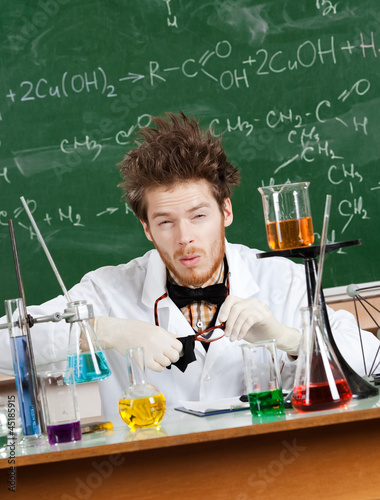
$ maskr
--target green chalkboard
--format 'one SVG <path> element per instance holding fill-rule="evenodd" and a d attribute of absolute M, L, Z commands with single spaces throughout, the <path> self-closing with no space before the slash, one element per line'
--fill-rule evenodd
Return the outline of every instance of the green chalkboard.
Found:
<path fill-rule="evenodd" d="M 150 116 L 181 110 L 198 118 L 203 126 L 222 134 L 230 161 L 240 167 L 244 181 L 233 197 L 235 220 L 228 232 L 228 239 L 268 251 L 260 196 L 257 190 L 259 185 L 310 180 L 310 196 L 315 231 L 320 234 L 326 194 L 332 194 L 332 210 L 327 241 L 332 242 L 362 238 L 362 245 L 326 257 L 323 287 L 380 280 L 378 202 L 380 194 L 380 4 L 374 0 L 307 0 L 230 0 L 200 1 L 168 0 L 75 0 L 1 1 L 0 25 L 0 188 L 1 300 L 18 295 L 7 222 L 10 217 L 14 222 L 27 303 L 39 303 L 61 292 L 19 200 L 24 195 L 67 287 L 73 286 L 89 269 L 126 262 L 150 248 L 139 223 L 122 200 L 117 164 L 133 144 L 133 132 L 150 123 Z"/>

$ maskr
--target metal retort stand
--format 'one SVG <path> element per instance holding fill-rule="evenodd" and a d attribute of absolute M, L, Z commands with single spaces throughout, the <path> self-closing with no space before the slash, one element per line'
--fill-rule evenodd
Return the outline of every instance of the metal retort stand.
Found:
<path fill-rule="evenodd" d="M 355 372 L 347 363 L 341 354 L 332 333 L 323 292 L 321 287 L 319 302 L 321 307 L 322 319 L 327 333 L 328 339 L 337 358 L 352 392 L 353 398 L 362 399 L 374 396 L 379 394 L 379 390 Z M 317 264 L 317 258 L 320 253 L 321 246 L 312 246 L 272 252 L 265 252 L 257 254 L 257 258 L 267 258 L 280 256 L 290 258 L 300 258 L 304 260 L 308 300 L 308 305 L 312 307 L 314 300 L 314 296 L 316 292 L 316 283 L 318 267 Z M 329 252 L 337 250 L 344 247 L 357 245 L 361 245 L 361 240 L 351 240 L 351 241 L 331 243 L 326 245 L 325 252 Z"/>

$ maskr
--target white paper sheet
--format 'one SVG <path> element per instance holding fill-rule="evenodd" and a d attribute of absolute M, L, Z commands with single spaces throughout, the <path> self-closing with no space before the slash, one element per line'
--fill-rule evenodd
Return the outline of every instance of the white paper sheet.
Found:
<path fill-rule="evenodd" d="M 180 401 L 181 405 L 182 406 L 187 409 L 204 413 L 210 412 L 218 410 L 231 410 L 239 408 L 249 408 L 249 403 L 244 403 L 240 401 L 239 397 L 234 397 L 232 398 L 228 398 L 210 401 Z"/>

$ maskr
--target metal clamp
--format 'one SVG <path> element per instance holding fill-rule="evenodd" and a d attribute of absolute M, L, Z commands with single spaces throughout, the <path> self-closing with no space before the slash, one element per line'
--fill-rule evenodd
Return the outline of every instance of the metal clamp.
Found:
<path fill-rule="evenodd" d="M 67 323 L 71 323 L 75 322 L 89 319 L 94 318 L 93 306 L 85 301 L 78 301 L 74 302 L 68 303 L 68 307 L 64 311 L 65 319 Z"/>

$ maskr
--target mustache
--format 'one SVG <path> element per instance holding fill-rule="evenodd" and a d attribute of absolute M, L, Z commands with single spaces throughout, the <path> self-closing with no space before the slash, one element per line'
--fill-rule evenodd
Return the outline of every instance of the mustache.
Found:
<path fill-rule="evenodd" d="M 205 253 L 203 249 L 197 248 L 193 248 L 189 249 L 185 249 L 177 250 L 174 254 L 174 258 L 177 259 L 185 256 L 188 257 L 196 254 L 197 255 L 204 255 Z"/>

